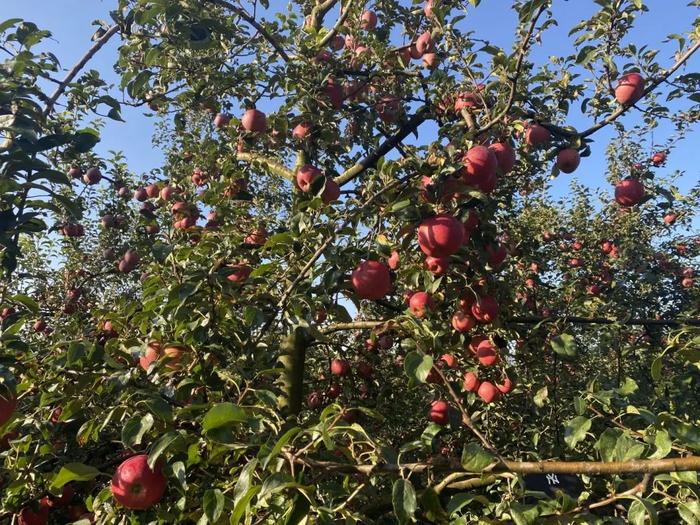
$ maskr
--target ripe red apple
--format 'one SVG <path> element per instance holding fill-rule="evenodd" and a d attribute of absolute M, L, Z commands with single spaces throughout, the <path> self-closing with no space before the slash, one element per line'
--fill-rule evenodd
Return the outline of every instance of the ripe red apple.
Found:
<path fill-rule="evenodd" d="M 319 408 L 322 404 L 322 394 L 316 391 L 313 391 L 308 394 L 307 399 L 307 405 L 309 409 L 314 410 Z"/>
<path fill-rule="evenodd" d="M 132 457 L 121 463 L 117 468 L 112 478 L 111 489 L 114 499 L 126 508 L 136 510 L 145 510 L 157 504 L 162 498 L 165 492 L 167 484 L 167 479 L 162 471 L 162 462 L 157 462 L 153 470 L 148 466 L 148 457 L 145 453 Z"/>
<path fill-rule="evenodd" d="M 421 291 L 413 294 L 409 301 L 409 308 L 413 315 L 419 318 L 422 318 L 426 316 L 428 312 L 434 310 L 435 304 L 431 296 L 427 292 Z"/>
<path fill-rule="evenodd" d="M 498 165 L 498 161 L 494 151 L 484 146 L 478 145 L 469 149 L 462 159 L 465 167 L 463 179 L 466 184 L 472 186 L 478 186 L 488 181 L 496 172 Z"/>
<path fill-rule="evenodd" d="M 268 234 L 264 227 L 259 227 L 251 232 L 244 240 L 244 244 L 256 246 L 261 246 L 266 243 Z"/>
<path fill-rule="evenodd" d="M 615 97 L 618 103 L 622 105 L 631 105 L 637 102 L 642 97 L 645 87 L 645 80 L 639 73 L 631 72 L 621 76 L 615 89 Z"/>
<path fill-rule="evenodd" d="M 431 403 L 429 418 L 430 420 L 439 425 L 443 426 L 447 424 L 449 420 L 449 406 L 447 402 L 442 400 L 436 400 Z"/>
<path fill-rule="evenodd" d="M 508 254 L 505 246 L 500 244 L 491 244 L 486 246 L 486 251 L 489 257 L 488 261 L 489 265 L 493 268 L 497 268 L 501 266 L 505 260 Z"/>
<path fill-rule="evenodd" d="M 497 347 L 489 340 L 487 339 L 480 342 L 477 347 L 476 356 L 480 363 L 484 366 L 491 367 L 499 361 L 499 353 Z"/>
<path fill-rule="evenodd" d="M 668 213 L 664 215 L 663 219 L 665 224 L 670 225 L 674 224 L 676 222 L 677 218 L 677 214 L 672 212 L 668 212 Z"/>
<path fill-rule="evenodd" d="M 601 245 L 601 251 L 604 253 L 608 254 L 612 251 L 613 247 L 613 243 L 609 241 L 604 241 Z"/>
<path fill-rule="evenodd" d="M 35 507 L 31 506 L 27 506 L 21 509 L 21 510 L 17 516 L 18 520 L 18 525 L 47 525 L 49 521 L 49 508 L 43 500 Z"/>
<path fill-rule="evenodd" d="M 366 379 L 370 379 L 372 376 L 374 371 L 372 366 L 368 362 L 363 361 L 357 364 L 357 372 L 359 376 Z"/>
<path fill-rule="evenodd" d="M 134 198 L 138 201 L 142 202 L 147 200 L 148 199 L 148 195 L 145 188 L 138 188 L 134 193 Z"/>
<path fill-rule="evenodd" d="M 231 118 L 230 116 L 224 113 L 217 113 L 213 121 L 214 126 L 218 129 L 223 129 L 221 128 L 227 127 L 230 122 Z"/>
<path fill-rule="evenodd" d="M 47 325 L 46 321 L 42 319 L 39 319 L 34 322 L 33 326 L 33 330 L 36 332 L 42 332 L 46 329 Z"/>
<path fill-rule="evenodd" d="M 562 150 L 558 153 L 557 158 L 556 164 L 560 171 L 568 174 L 574 172 L 580 163 L 580 156 L 577 150 L 572 148 L 569 148 Z"/>
<path fill-rule="evenodd" d="M 513 386 L 513 382 L 507 377 L 506 377 L 501 384 L 497 385 L 498 390 L 503 394 L 507 394 L 508 393 L 512 390 Z"/>
<path fill-rule="evenodd" d="M 423 67 L 427 69 L 433 69 L 439 65 L 439 56 L 435 53 L 425 53 L 422 57 Z"/>
<path fill-rule="evenodd" d="M 160 199 L 167 202 L 168 201 L 173 197 L 176 192 L 175 188 L 170 185 L 166 185 L 160 190 L 159 195 Z"/>
<path fill-rule="evenodd" d="M 421 58 L 425 54 L 434 51 L 434 46 L 432 36 L 430 31 L 426 31 L 418 37 L 415 43 L 415 49 L 418 56 L 413 58 Z"/>
<path fill-rule="evenodd" d="M 101 219 L 101 223 L 104 228 L 111 228 L 115 226 L 116 222 L 115 217 L 111 214 L 104 214 Z"/>
<path fill-rule="evenodd" d="M 452 315 L 451 324 L 454 330 L 460 332 L 466 332 L 472 329 L 476 324 L 476 320 L 470 315 L 461 310 L 459 310 Z"/>
<path fill-rule="evenodd" d="M 402 112 L 401 104 L 399 99 L 393 96 L 384 96 L 375 104 L 375 108 L 381 120 L 387 123 L 393 123 L 398 120 Z"/>
<path fill-rule="evenodd" d="M 485 381 L 480 384 L 477 392 L 479 396 L 485 403 L 489 404 L 493 402 L 499 398 L 500 392 L 491 382 Z"/>
<path fill-rule="evenodd" d="M 387 262 L 389 267 L 391 270 L 395 270 L 398 268 L 400 261 L 400 257 L 398 251 L 394 250 L 393 250 Z"/>
<path fill-rule="evenodd" d="M 464 374 L 463 385 L 463 390 L 467 392 L 474 392 L 478 391 L 480 383 L 477 376 L 474 372 L 469 371 Z"/>
<path fill-rule="evenodd" d="M 628 207 L 633 206 L 640 202 L 644 195 L 644 186 L 638 181 L 631 178 L 627 178 L 617 183 L 615 187 L 615 201 L 622 206 Z"/>
<path fill-rule="evenodd" d="M 435 275 L 439 276 L 445 274 L 449 266 L 449 258 L 439 258 L 428 256 L 425 260 L 425 265 L 428 270 Z"/>
<path fill-rule="evenodd" d="M 246 131 L 260 133 L 265 133 L 267 130 L 267 122 L 265 113 L 262 112 L 256 109 L 248 109 L 243 116 L 241 122 L 242 126 Z"/>
<path fill-rule="evenodd" d="M 418 243 L 421 249 L 426 255 L 434 257 L 448 257 L 457 252 L 463 243 L 464 237 L 464 226 L 455 218 L 449 215 L 443 214 L 423 220 L 418 229 Z"/>
<path fill-rule="evenodd" d="M 426 0 L 424 4 L 424 8 L 423 8 L 425 16 L 428 18 L 431 18 L 433 13 L 432 12 L 432 6 L 433 8 L 432 0 Z"/>
<path fill-rule="evenodd" d="M 526 129 L 525 138 L 525 142 L 530 146 L 536 147 L 547 144 L 551 139 L 551 132 L 546 128 L 536 123 L 530 123 Z"/>
<path fill-rule="evenodd" d="M 377 261 L 369 260 L 362 262 L 352 273 L 351 278 L 351 282 L 356 294 L 363 299 L 377 300 L 382 298 L 390 291 L 391 285 L 391 281 L 388 268 L 383 264 Z"/>
<path fill-rule="evenodd" d="M 94 185 L 99 183 L 102 177 L 100 170 L 96 167 L 92 167 L 87 170 L 83 176 L 83 180 L 86 184 L 90 185 Z"/>
<path fill-rule="evenodd" d="M 375 28 L 377 24 L 377 16 L 373 11 L 367 10 L 362 13 L 361 20 L 361 28 L 365 30 L 371 30 Z"/>
<path fill-rule="evenodd" d="M 587 294 L 591 296 L 596 296 L 600 294 L 601 290 L 600 286 L 596 284 L 592 284 L 588 286 L 587 290 Z"/>
<path fill-rule="evenodd" d="M 327 396 L 332 399 L 336 399 L 340 394 L 342 390 L 340 386 L 336 383 L 334 383 L 329 386 L 326 392 Z"/>
<path fill-rule="evenodd" d="M 296 174 L 296 179 L 297 185 L 302 192 L 308 192 L 310 191 L 315 180 L 322 176 L 322 172 L 317 168 L 311 165 L 307 164 L 299 168 Z"/>
<path fill-rule="evenodd" d="M 497 318 L 499 311 L 499 306 L 495 298 L 488 296 L 481 296 L 471 305 L 471 313 L 477 321 L 484 323 L 491 323 Z"/>
<path fill-rule="evenodd" d="M 662 151 L 661 152 L 657 152 L 652 155 L 651 161 L 654 166 L 659 166 L 663 164 L 665 162 L 666 158 L 666 152 Z"/>
<path fill-rule="evenodd" d="M 337 376 L 342 377 L 346 376 L 350 374 L 350 365 L 348 361 L 344 359 L 340 359 L 336 358 L 331 361 L 330 370 L 331 374 Z"/>
<path fill-rule="evenodd" d="M 4 425 L 8 421 L 9 421 L 17 407 L 17 399 L 14 392 L 7 388 L 4 384 L 0 384 L 0 426 Z"/>
<path fill-rule="evenodd" d="M 124 186 L 120 188 L 119 187 L 118 193 L 117 191 L 119 197 L 123 199 L 128 199 L 132 198 L 132 193 L 131 191 L 128 187 Z"/>
<path fill-rule="evenodd" d="M 303 122 L 296 125 L 292 132 L 292 137 L 296 140 L 303 140 L 310 136 L 312 129 L 312 124 L 307 122 Z"/>
<path fill-rule="evenodd" d="M 681 282 L 681 285 L 685 288 L 692 288 L 694 284 L 694 281 L 692 277 L 684 277 Z"/>
<path fill-rule="evenodd" d="M 253 270 L 249 265 L 245 264 L 236 264 L 228 266 L 234 271 L 227 276 L 227 280 L 237 283 L 241 283 L 246 281 L 249 277 Z"/>
<path fill-rule="evenodd" d="M 342 106 L 344 97 L 343 93 L 343 89 L 341 85 L 331 76 L 327 81 L 323 91 L 330 101 L 332 106 L 336 109 L 340 109 Z M 346 44 L 347 46 L 347 39 Z"/>
<path fill-rule="evenodd" d="M 343 49 L 345 46 L 345 38 L 341 35 L 335 35 L 335 36 L 330 42 L 330 46 L 334 51 L 338 51 Z"/>
<path fill-rule="evenodd" d="M 440 361 L 444 363 L 448 368 L 453 369 L 457 367 L 457 361 L 453 354 L 445 353 L 440 357 Z"/>
<path fill-rule="evenodd" d="M 67 175 L 73 179 L 78 179 L 82 178 L 83 174 L 83 172 L 81 168 L 74 166 L 70 168 Z"/>
<path fill-rule="evenodd" d="M 513 170 L 516 160 L 515 152 L 511 145 L 507 142 L 498 142 L 490 145 L 488 149 L 495 155 L 499 169 L 502 174 L 506 174 Z"/>
<path fill-rule="evenodd" d="M 158 197 L 161 190 L 159 185 L 157 183 L 153 183 L 145 187 L 145 189 L 146 193 L 149 198 L 156 198 Z"/>

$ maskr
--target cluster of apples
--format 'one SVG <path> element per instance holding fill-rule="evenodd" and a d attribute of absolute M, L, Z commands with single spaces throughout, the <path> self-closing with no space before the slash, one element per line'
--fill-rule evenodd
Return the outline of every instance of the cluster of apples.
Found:
<path fill-rule="evenodd" d="M 85 520 L 92 522 L 94 515 L 87 510 L 83 504 L 73 504 L 76 492 L 72 486 L 69 484 L 63 487 L 62 492 L 60 496 L 47 495 L 43 497 L 37 502 L 23 507 L 17 515 L 18 525 L 47 525 L 53 517 L 53 522 L 73 522 L 81 520 Z"/>

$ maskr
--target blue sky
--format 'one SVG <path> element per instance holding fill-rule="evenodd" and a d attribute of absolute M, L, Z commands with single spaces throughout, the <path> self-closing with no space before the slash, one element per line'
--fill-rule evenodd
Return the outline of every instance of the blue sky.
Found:
<path fill-rule="evenodd" d="M 53 33 L 54 43 L 51 50 L 59 57 L 64 68 L 70 68 L 89 46 L 94 27 L 90 24 L 97 19 L 108 19 L 108 12 L 116 6 L 116 0 L 2 0 L 2 19 L 16 17 L 31 21 Z M 162 159 L 161 153 L 152 147 L 151 140 L 155 119 L 145 116 L 141 108 L 124 107 L 123 113 L 126 123 L 108 121 L 97 152 L 104 154 L 110 149 L 123 151 L 133 171 L 142 172 L 160 166 Z M 687 31 L 698 12 L 698 8 L 689 7 L 687 0 L 644 0 L 652 12 L 639 19 L 632 38 L 662 51 L 659 55 L 662 64 L 670 64 L 676 43 L 663 43 L 669 33 Z M 554 13 L 560 25 L 545 32 L 542 46 L 535 46 L 533 58 L 537 61 L 544 61 L 550 53 L 567 54 L 573 49 L 568 33 L 571 27 L 595 11 L 596 6 L 593 0 L 556 0 Z M 510 50 L 516 19 L 515 13 L 509 8 L 510 0 L 484 0 L 479 8 L 472 11 L 464 22 L 465 28 L 475 29 L 479 38 L 486 38 L 498 45 Z M 579 181 L 590 187 L 606 186 L 604 152 L 607 141 L 612 136 L 609 128 L 596 134 L 592 157 L 585 158 L 575 174 Z M 671 154 L 665 172 L 678 169 L 687 171 L 679 186 L 685 191 L 698 180 L 697 157 L 697 129 L 695 134 L 685 141 Z M 113 39 L 88 66 L 99 70 L 105 79 L 116 84 L 118 79 L 112 70 L 118 42 Z M 558 196 L 566 193 L 571 176 L 561 176 L 553 185 L 553 193 Z M 655 138 L 661 143 L 671 131 L 663 124 L 658 128 Z M 685 71 L 700 71 L 700 57 L 695 56 L 690 62 Z M 586 127 L 587 122 L 575 118 L 569 123 L 580 128 Z M 422 131 L 421 136 L 430 137 L 430 124 L 426 124 L 427 129 Z M 625 122 L 633 122 L 639 115 L 625 116 Z"/>

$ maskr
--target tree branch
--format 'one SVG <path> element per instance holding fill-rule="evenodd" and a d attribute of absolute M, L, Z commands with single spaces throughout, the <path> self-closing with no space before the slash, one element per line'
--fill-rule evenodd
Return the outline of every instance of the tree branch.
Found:
<path fill-rule="evenodd" d="M 341 186 L 359 176 L 367 170 L 373 168 L 382 157 L 392 150 L 404 140 L 408 135 L 414 131 L 426 120 L 429 113 L 427 106 L 423 106 L 407 121 L 403 125 L 398 132 L 383 143 L 374 151 L 335 179 L 336 182 Z"/>
<path fill-rule="evenodd" d="M 281 45 L 255 18 L 251 16 L 244 10 L 236 6 L 225 0 L 207 0 L 207 1 L 228 9 L 232 11 L 242 18 L 259 32 L 263 37 L 275 50 L 280 57 L 286 62 L 290 62 L 290 57 Z"/>
<path fill-rule="evenodd" d="M 256 153 L 245 152 L 241 152 L 236 154 L 237 159 L 244 162 L 257 163 L 267 167 L 272 173 L 288 180 L 294 182 L 295 178 L 295 173 L 277 161 Z"/>
<path fill-rule="evenodd" d="M 70 83 L 91 58 L 109 41 L 112 36 L 118 32 L 119 26 L 115 24 L 108 29 L 91 47 L 87 52 L 73 67 L 59 84 L 54 92 L 49 98 L 43 113 L 44 117 L 48 116 L 53 110 L 54 105 Z"/>
<path fill-rule="evenodd" d="M 347 4 L 344 9 L 341 4 L 341 11 L 339 16 L 336 22 L 329 32 L 325 35 L 319 44 L 319 48 L 322 48 L 329 44 L 336 35 L 344 23 L 348 16 L 350 12 L 350 8 L 353 0 L 349 0 Z"/>

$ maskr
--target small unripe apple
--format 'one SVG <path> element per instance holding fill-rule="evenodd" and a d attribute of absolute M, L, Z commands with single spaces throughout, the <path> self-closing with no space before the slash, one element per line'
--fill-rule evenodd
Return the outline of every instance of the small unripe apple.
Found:
<path fill-rule="evenodd" d="M 437 400 L 431 403 L 429 416 L 430 420 L 439 425 L 443 426 L 447 424 L 449 420 L 449 406 L 447 402 L 442 400 Z"/>
<path fill-rule="evenodd" d="M 631 72 L 621 76 L 615 90 L 615 97 L 618 103 L 622 105 L 631 105 L 637 102 L 642 97 L 645 87 L 645 80 L 639 73 Z"/>
<path fill-rule="evenodd" d="M 409 301 L 409 308 L 411 312 L 415 317 L 422 318 L 426 316 L 429 311 L 435 310 L 435 304 L 431 296 L 427 292 L 421 291 L 413 294 Z"/>
<path fill-rule="evenodd" d="M 391 285 L 391 280 L 388 268 L 383 264 L 377 261 L 369 260 L 361 263 L 352 273 L 351 278 L 351 282 L 356 294 L 363 299 L 377 300 L 382 298 L 390 291 Z"/>
<path fill-rule="evenodd" d="M 479 396 L 485 403 L 489 404 L 493 402 L 498 399 L 500 392 L 491 382 L 485 381 L 480 384 L 477 393 Z"/>
<path fill-rule="evenodd" d="M 617 183 L 615 187 L 615 201 L 622 206 L 629 207 L 638 204 L 644 196 L 644 186 L 638 181 L 631 178 L 627 178 Z"/>
<path fill-rule="evenodd" d="M 546 128 L 536 123 L 530 123 L 527 128 L 525 135 L 525 141 L 529 146 L 538 147 L 547 144 L 551 139 L 551 132 Z"/>
<path fill-rule="evenodd" d="M 330 370 L 331 374 L 337 376 L 342 377 L 346 376 L 350 374 L 350 365 L 348 361 L 344 359 L 340 359 L 336 358 L 331 361 Z"/>
<path fill-rule="evenodd" d="M 267 132 L 267 121 L 265 113 L 262 112 L 256 109 L 248 109 L 242 118 L 241 122 L 243 129 L 250 132 L 263 133 Z"/>
<path fill-rule="evenodd" d="M 568 148 L 563 150 L 558 153 L 557 158 L 556 164 L 560 171 L 568 174 L 574 172 L 580 163 L 580 156 L 577 150 L 572 148 Z"/>
<path fill-rule="evenodd" d="M 90 185 L 94 185 L 99 183 L 102 177 L 100 170 L 96 167 L 92 167 L 87 170 L 83 176 L 83 180 L 86 184 Z"/>

